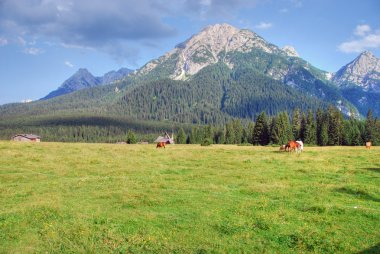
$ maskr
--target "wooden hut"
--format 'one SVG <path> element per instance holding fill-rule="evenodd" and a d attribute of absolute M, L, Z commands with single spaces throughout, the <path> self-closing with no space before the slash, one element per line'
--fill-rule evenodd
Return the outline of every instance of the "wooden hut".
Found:
<path fill-rule="evenodd" d="M 174 138 L 173 133 L 171 137 L 170 136 L 166 131 L 164 135 L 165 136 L 160 136 L 153 142 L 158 143 L 172 144 L 176 143 L 174 142 Z"/>

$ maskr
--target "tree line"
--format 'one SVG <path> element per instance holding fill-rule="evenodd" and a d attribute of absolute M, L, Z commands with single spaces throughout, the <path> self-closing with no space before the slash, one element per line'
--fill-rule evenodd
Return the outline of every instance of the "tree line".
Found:
<path fill-rule="evenodd" d="M 269 116 L 264 111 L 259 114 L 254 121 L 236 118 L 219 125 L 187 125 L 171 122 L 159 121 L 149 122 L 109 117 L 71 116 L 56 118 L 33 118 L 0 123 L 0 139 L 8 140 L 14 135 L 20 133 L 31 133 L 41 136 L 42 141 L 75 142 L 96 142 L 113 143 L 123 141 L 131 144 L 143 141 L 152 142 L 165 131 L 175 133 L 176 144 L 200 144 L 204 143 L 215 144 L 243 144 L 260 145 L 285 144 L 290 140 L 302 140 L 305 144 L 322 146 L 333 145 L 347 145 L 351 146 L 362 145 L 367 141 L 371 141 L 373 145 L 380 145 L 380 119 L 374 116 L 370 109 L 365 120 L 359 120 L 352 115 L 348 119 L 336 108 L 331 106 L 326 109 L 309 110 L 303 111 L 297 108 L 289 114 L 285 110 L 273 116 Z"/>
<path fill-rule="evenodd" d="M 260 113 L 257 117 L 255 122 L 250 121 L 244 122 L 239 119 L 231 120 L 221 127 L 209 125 L 203 126 L 194 126 L 187 132 L 181 127 L 177 133 L 176 142 L 179 144 L 197 144 L 208 140 L 215 144 L 247 144 L 258 145 L 285 144 L 290 140 L 301 140 L 306 144 L 324 146 L 332 146 L 339 145 L 356 146 L 363 145 L 366 141 L 371 141 L 373 145 L 380 145 L 380 119 L 374 117 L 371 110 L 368 111 L 366 120 L 357 120 L 352 113 L 350 118 L 345 119 L 342 113 L 336 108 L 331 106 L 325 110 L 321 109 L 314 111 L 310 110 L 303 112 L 299 109 L 295 109 L 290 116 L 286 111 L 280 112 L 276 115 L 272 117 L 267 116 L 265 112 Z"/>

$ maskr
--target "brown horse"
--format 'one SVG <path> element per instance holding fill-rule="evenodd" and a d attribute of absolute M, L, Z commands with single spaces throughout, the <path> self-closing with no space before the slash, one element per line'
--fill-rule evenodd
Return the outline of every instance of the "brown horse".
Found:
<path fill-rule="evenodd" d="M 285 150 L 289 152 L 294 151 L 292 150 L 297 151 L 299 150 L 297 149 L 299 149 L 301 145 L 295 141 L 294 140 L 290 140 L 292 141 L 289 141 L 285 147 Z"/>
<path fill-rule="evenodd" d="M 165 148 L 165 142 L 158 142 L 156 148 L 163 148 L 161 147 Z"/>

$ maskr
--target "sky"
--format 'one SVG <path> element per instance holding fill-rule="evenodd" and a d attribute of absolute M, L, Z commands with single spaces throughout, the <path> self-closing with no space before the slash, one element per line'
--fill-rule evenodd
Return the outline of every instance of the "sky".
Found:
<path fill-rule="evenodd" d="M 281 47 L 288 45 L 294 46 L 301 57 L 315 66 L 323 70 L 334 72 L 357 57 L 363 50 L 369 50 L 380 58 L 380 1 L 376 0 L 221 0 L 106 0 L 0 0 L 0 105 L 8 103 L 38 100 L 57 88 L 80 68 L 87 68 L 94 76 L 103 76 L 106 72 L 124 67 L 136 70 L 152 59 L 157 58 L 209 25 L 220 23 L 227 23 L 239 28 L 252 30 L 269 42 Z"/>

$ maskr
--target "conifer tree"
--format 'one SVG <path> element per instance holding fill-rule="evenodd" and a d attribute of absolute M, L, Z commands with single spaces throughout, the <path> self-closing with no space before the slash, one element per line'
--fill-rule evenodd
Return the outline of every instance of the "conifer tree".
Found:
<path fill-rule="evenodd" d="M 269 136 L 267 118 L 265 112 L 261 112 L 263 113 L 260 113 L 256 120 L 255 127 L 254 126 L 253 143 L 255 145 L 267 145 L 269 142 Z"/>
<path fill-rule="evenodd" d="M 280 135 L 279 130 L 279 119 L 278 115 L 273 117 L 272 117 L 269 128 L 270 143 L 275 144 L 280 144 L 280 140 L 279 135 Z"/>
<path fill-rule="evenodd" d="M 329 137 L 328 132 L 328 125 L 327 121 L 326 121 L 322 122 L 322 123 L 320 135 L 320 144 L 318 145 L 323 146 L 324 146 L 328 145 L 329 140 L 328 137 Z"/>
<path fill-rule="evenodd" d="M 243 127 L 240 119 L 237 119 L 232 122 L 233 123 L 234 133 L 234 144 L 241 144 L 243 135 Z"/>
<path fill-rule="evenodd" d="M 323 146 L 324 141 L 323 143 L 322 132 L 322 128 L 325 124 L 326 121 L 325 117 L 326 118 L 324 113 L 321 108 L 318 108 L 316 114 L 316 124 L 317 140 L 317 144 L 321 146 Z M 325 143 L 324 145 L 326 145 Z"/>
<path fill-rule="evenodd" d="M 317 139 L 316 128 L 316 123 L 314 119 L 314 115 L 312 111 L 310 110 L 309 109 L 308 114 L 306 119 L 306 123 L 304 135 L 304 142 L 308 144 L 316 144 Z"/>
<path fill-rule="evenodd" d="M 186 144 L 186 139 L 187 137 L 183 128 L 180 128 L 177 135 L 176 139 L 176 143 L 179 144 Z"/>
<path fill-rule="evenodd" d="M 248 124 L 247 129 L 247 133 L 248 143 L 253 144 L 253 139 L 254 127 L 254 123 L 250 121 Z"/>
<path fill-rule="evenodd" d="M 301 128 L 301 114 L 299 108 L 297 108 L 293 111 L 292 116 L 292 130 L 294 138 L 295 139 L 297 140 L 301 138 L 300 134 Z"/>
<path fill-rule="evenodd" d="M 328 109 L 328 123 L 329 121 L 328 130 L 328 144 L 331 145 L 340 145 L 342 144 L 343 136 L 343 117 L 340 111 L 331 105 Z"/>
<path fill-rule="evenodd" d="M 126 143 L 127 142 L 129 144 L 136 144 L 137 142 L 137 138 L 136 140 L 135 134 L 132 130 L 128 130 L 127 137 Z"/>
<path fill-rule="evenodd" d="M 232 121 L 226 124 L 226 128 L 225 143 L 228 144 L 234 144 L 235 140 L 235 132 L 233 123 Z"/>
<path fill-rule="evenodd" d="M 369 110 L 367 114 L 366 120 L 365 123 L 365 141 L 371 141 L 376 143 L 375 136 L 375 122 L 373 116 L 373 114 L 371 110 Z"/>
<path fill-rule="evenodd" d="M 360 131 L 357 124 L 355 124 L 354 126 L 353 124 L 351 131 L 352 131 L 351 134 L 352 132 L 351 141 L 351 145 L 358 146 L 362 145 L 363 144 L 363 140 L 362 140 Z"/>

